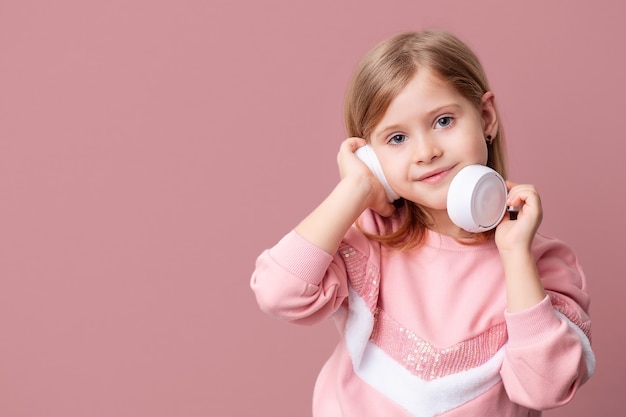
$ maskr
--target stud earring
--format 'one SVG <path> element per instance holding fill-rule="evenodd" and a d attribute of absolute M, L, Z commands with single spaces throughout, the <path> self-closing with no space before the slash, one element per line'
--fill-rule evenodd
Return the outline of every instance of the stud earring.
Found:
<path fill-rule="evenodd" d="M 492 136 L 491 135 L 487 135 L 485 139 L 488 145 L 491 145 L 492 144 L 494 140 Z"/>

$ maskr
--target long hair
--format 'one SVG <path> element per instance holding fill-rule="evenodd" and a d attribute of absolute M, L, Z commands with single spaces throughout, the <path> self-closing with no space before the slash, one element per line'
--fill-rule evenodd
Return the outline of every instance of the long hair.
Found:
<path fill-rule="evenodd" d="M 482 96 L 490 89 L 485 72 L 478 58 L 467 45 L 448 32 L 430 30 L 422 32 L 408 32 L 397 35 L 384 41 L 368 52 L 359 64 L 347 90 L 344 107 L 344 118 L 346 130 L 349 137 L 360 137 L 369 141 L 369 136 L 382 119 L 390 104 L 420 69 L 427 69 L 432 71 L 455 88 L 457 92 L 471 102 L 480 112 Z M 384 220 L 385 226 L 382 235 L 367 235 L 389 247 L 399 249 L 409 249 L 422 244 L 427 226 L 428 216 L 420 206 L 408 200 L 400 199 L 396 204 L 397 209 L 393 216 Z M 501 122 L 492 144 L 488 145 L 488 156 L 487 165 L 506 178 L 504 136 Z M 471 236 L 473 241 L 478 242 L 489 239 L 493 234 L 493 230 Z"/>

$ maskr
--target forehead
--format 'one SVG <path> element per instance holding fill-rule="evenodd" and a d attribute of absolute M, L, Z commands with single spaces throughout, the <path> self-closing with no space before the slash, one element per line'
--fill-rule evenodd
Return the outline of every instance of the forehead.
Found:
<path fill-rule="evenodd" d="M 428 69 L 418 70 L 405 86 L 391 102 L 389 108 L 392 109 L 398 105 L 411 103 L 415 105 L 418 104 L 427 108 L 434 103 L 438 103 L 442 101 L 456 100 L 462 97 L 451 84 L 433 71 Z"/>
<path fill-rule="evenodd" d="M 391 101 L 382 118 L 374 129 L 375 132 L 387 125 L 397 123 L 403 119 L 426 115 L 440 108 L 448 106 L 464 106 L 471 105 L 451 84 L 432 70 L 422 68 L 415 74 L 398 94 Z"/>

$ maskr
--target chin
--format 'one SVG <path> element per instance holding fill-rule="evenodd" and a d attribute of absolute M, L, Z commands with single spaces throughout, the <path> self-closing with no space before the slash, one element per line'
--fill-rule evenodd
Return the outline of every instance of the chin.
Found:
<path fill-rule="evenodd" d="M 447 214 L 447 202 L 440 203 L 424 202 L 410 200 L 419 206 L 427 212 L 446 212 Z"/>

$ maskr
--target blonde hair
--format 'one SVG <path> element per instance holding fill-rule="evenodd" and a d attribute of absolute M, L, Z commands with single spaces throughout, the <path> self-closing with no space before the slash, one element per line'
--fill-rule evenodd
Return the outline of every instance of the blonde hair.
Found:
<path fill-rule="evenodd" d="M 490 90 L 484 70 L 477 57 L 466 44 L 450 33 L 443 31 L 430 30 L 422 32 L 408 32 L 397 35 L 384 41 L 367 53 L 358 66 L 346 93 L 344 112 L 345 125 L 348 136 L 369 139 L 370 134 L 383 117 L 391 102 L 409 82 L 420 68 L 429 69 L 446 81 L 460 94 L 476 106 L 480 112 L 483 94 Z M 395 203 L 398 209 L 392 217 L 383 220 L 385 226 L 382 235 L 367 235 L 389 247 L 399 249 L 408 249 L 421 245 L 427 227 L 428 217 L 425 211 L 415 203 L 402 199 Z M 506 178 L 504 134 L 500 123 L 499 128 L 488 148 L 488 158 L 487 165 Z M 474 242 L 486 241 L 495 233 L 491 231 L 471 236 Z"/>

